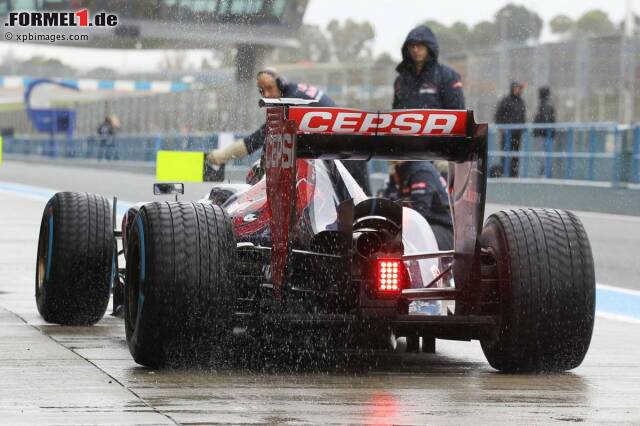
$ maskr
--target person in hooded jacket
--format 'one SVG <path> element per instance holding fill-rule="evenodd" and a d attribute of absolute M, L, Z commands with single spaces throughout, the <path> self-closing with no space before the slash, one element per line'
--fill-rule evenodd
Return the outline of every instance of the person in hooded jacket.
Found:
<path fill-rule="evenodd" d="M 526 122 L 526 105 L 521 95 L 525 85 L 515 81 L 510 84 L 510 93 L 501 99 L 497 106 L 495 114 L 495 124 L 521 124 Z M 502 132 L 501 147 L 502 151 L 519 151 L 522 135 L 522 130 L 516 129 Z M 517 177 L 519 173 L 519 158 L 516 156 L 512 156 L 510 162 L 509 176 L 513 177 Z M 491 176 L 501 176 L 505 172 L 501 166 L 492 168 Z M 509 140 L 510 144 L 505 143 Z"/>
<path fill-rule="evenodd" d="M 539 88 L 538 92 L 539 104 L 534 119 L 534 124 L 552 124 L 556 122 L 556 118 L 555 109 L 551 102 L 551 90 L 547 85 Z M 533 134 L 536 140 L 537 146 L 544 146 L 548 138 L 552 143 L 555 135 L 555 130 L 552 128 L 537 128 L 533 130 Z M 559 170 L 562 164 L 562 159 L 557 159 L 554 161 L 556 170 Z M 540 168 L 540 175 L 545 174 L 545 167 L 543 163 Z"/>
<path fill-rule="evenodd" d="M 436 37 L 429 27 L 422 25 L 411 30 L 402 46 L 402 61 L 396 68 L 398 75 L 394 83 L 393 109 L 465 109 L 462 81 L 458 73 L 452 69 L 438 62 L 439 46 Z M 390 169 L 388 183 L 383 193 L 386 198 L 397 200 L 419 212 L 428 222 L 433 232 L 440 250 L 453 250 L 453 226 L 445 180 L 441 174 L 447 172 L 449 162 L 411 161 L 392 162 Z M 440 309 L 440 301 L 427 302 L 420 301 L 411 303 L 410 311 L 416 310 L 425 314 L 436 314 Z M 411 335 L 407 337 L 407 351 L 411 352 L 419 350 L 419 335 Z M 423 351 L 435 351 L 435 339 L 423 336 Z M 425 284 L 417 280 L 411 283 L 418 288 Z"/>
<path fill-rule="evenodd" d="M 534 119 L 534 123 L 539 124 L 552 124 L 556 122 L 555 109 L 551 102 L 551 90 L 547 85 L 539 88 L 538 92 L 539 102 L 537 110 Z M 534 136 L 546 136 L 548 131 L 552 137 L 554 133 L 553 129 L 534 129 Z"/>
<path fill-rule="evenodd" d="M 429 27 L 423 25 L 417 27 L 410 31 L 401 49 L 402 62 L 395 68 L 399 75 L 394 82 L 393 109 L 465 109 L 465 104 L 460 75 L 452 69 L 438 62 L 439 46 L 436 37 Z"/>
<path fill-rule="evenodd" d="M 439 46 L 436 38 L 431 29 L 426 26 L 419 26 L 410 31 L 402 47 L 402 61 L 396 68 L 399 76 L 395 79 L 393 109 L 465 109 L 461 78 L 454 70 L 438 62 Z M 446 184 L 440 173 L 446 173 L 447 162 L 442 162 L 442 168 L 429 161 L 402 161 L 392 163 L 387 186 L 383 192 L 383 196 L 395 200 L 399 200 L 415 209 L 429 221 L 441 251 L 453 249 L 453 229 Z"/>
<path fill-rule="evenodd" d="M 261 96 L 265 98 L 292 98 L 314 100 L 318 101 L 311 106 L 318 107 L 337 107 L 336 103 L 322 91 L 314 86 L 302 83 L 289 82 L 275 70 L 271 68 L 266 68 L 257 73 L 257 86 Z M 264 147 L 265 138 L 265 123 L 258 129 L 243 139 L 238 140 L 224 148 L 210 151 L 207 156 L 207 160 L 213 164 L 219 166 L 232 159 L 242 158 Z M 352 160 L 342 162 L 367 195 L 371 194 L 369 179 L 369 173 L 366 161 Z"/>
<path fill-rule="evenodd" d="M 110 115 L 105 117 L 104 121 L 100 125 L 97 130 L 99 141 L 98 160 L 104 159 L 109 160 L 117 159 L 117 153 L 115 150 L 115 141 L 116 133 L 120 126 L 117 116 L 113 115 Z"/>

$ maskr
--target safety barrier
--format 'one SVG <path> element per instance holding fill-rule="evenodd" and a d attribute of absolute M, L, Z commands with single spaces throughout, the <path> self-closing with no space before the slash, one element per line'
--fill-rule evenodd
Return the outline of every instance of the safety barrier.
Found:
<path fill-rule="evenodd" d="M 623 183 L 640 184 L 640 124 L 632 126 L 622 126 L 615 123 L 561 123 L 550 125 L 491 125 L 489 132 L 489 165 L 490 176 L 501 178 L 524 179 L 540 179 L 550 182 L 566 183 L 577 182 L 617 186 Z M 112 138 L 94 137 L 50 140 L 45 138 L 23 137 L 6 137 L 2 151 L 10 158 L 12 153 L 22 156 L 39 156 L 55 158 L 86 159 L 110 161 L 154 162 L 158 150 L 207 151 L 218 147 L 219 134 L 162 135 L 118 135 Z M 372 172 L 387 173 L 388 168 L 385 161 L 372 161 L 370 167 Z M 234 163 L 248 164 L 257 158 L 257 154 Z"/>
<path fill-rule="evenodd" d="M 68 139 L 62 138 L 53 140 L 45 138 L 19 137 L 6 138 L 4 153 L 9 155 L 49 157 L 53 159 L 62 158 L 66 159 L 93 160 L 109 162 L 127 161 L 132 162 L 155 162 L 157 152 L 161 150 L 200 151 L 208 151 L 217 147 L 219 140 L 219 134 L 214 133 L 210 134 L 164 135 L 117 135 L 113 137 L 104 137 L 72 138 Z M 236 164 L 248 164 L 258 156 L 254 155 L 236 162 Z"/>
<path fill-rule="evenodd" d="M 623 183 L 640 184 L 640 124 L 632 126 L 622 126 L 615 123 L 559 123 L 555 124 L 493 125 L 489 127 L 489 160 L 488 165 L 489 177 L 536 180 L 544 180 L 548 182 L 606 184 L 617 186 Z M 383 162 L 376 162 L 372 170 L 385 173 L 387 169 Z"/>
<path fill-rule="evenodd" d="M 591 181 L 618 183 L 621 177 L 622 138 L 625 130 L 613 123 L 585 124 L 529 125 L 525 126 L 503 125 L 497 126 L 490 134 L 489 149 L 493 162 L 490 166 L 491 174 L 496 176 Z"/>
<path fill-rule="evenodd" d="M 631 181 L 635 183 L 640 183 L 640 126 L 636 126 L 633 130 L 633 145 L 631 159 Z"/>

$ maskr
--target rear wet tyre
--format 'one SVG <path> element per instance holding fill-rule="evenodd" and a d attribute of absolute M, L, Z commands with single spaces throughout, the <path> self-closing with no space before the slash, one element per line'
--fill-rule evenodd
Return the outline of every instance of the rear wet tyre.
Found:
<path fill-rule="evenodd" d="M 491 366 L 499 370 L 509 372 L 533 372 L 570 370 L 580 365 L 589 347 L 593 329 L 595 310 L 595 280 L 593 259 L 587 235 L 579 219 L 571 212 L 547 209 L 522 209 L 498 212 L 489 217 L 482 232 L 481 246 L 495 256 L 499 289 L 499 329 L 495 338 L 481 341 L 482 348 Z"/>
<path fill-rule="evenodd" d="M 230 220 L 222 208 L 214 205 L 194 203 L 163 202 L 146 204 L 140 210 L 129 232 L 125 284 L 125 329 L 129 349 L 136 362 L 149 367 L 182 366 L 205 363 L 228 348 L 232 330 L 231 321 L 235 299 L 233 283 L 235 256 L 235 242 Z"/>
<path fill-rule="evenodd" d="M 113 275 L 113 262 L 114 238 L 110 205 L 107 199 L 99 195 L 86 193 L 62 192 L 54 195 L 48 202 L 43 213 L 39 236 L 37 258 L 35 292 L 38 311 L 47 322 L 69 325 L 87 325 L 94 324 L 102 318 L 108 305 Z"/>

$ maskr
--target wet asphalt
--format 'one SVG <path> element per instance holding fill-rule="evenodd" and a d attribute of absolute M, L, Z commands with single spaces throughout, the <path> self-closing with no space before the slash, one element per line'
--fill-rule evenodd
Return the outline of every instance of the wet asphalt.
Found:
<path fill-rule="evenodd" d="M 34 297 L 34 275 L 38 227 L 44 202 L 37 197 L 0 191 L 0 388 L 0 424 L 20 425 L 47 424 L 360 424 L 574 424 L 640 424 L 640 323 L 617 321 L 597 317 L 592 345 L 582 366 L 568 373 L 543 375 L 511 375 L 498 373 L 486 363 L 478 342 L 454 342 L 438 340 L 436 354 L 387 354 L 335 366 L 307 360 L 307 365 L 290 361 L 268 366 L 234 366 L 216 369 L 160 371 L 137 366 L 128 353 L 122 320 L 107 316 L 94 327 L 64 327 L 45 323 L 37 313 Z M 114 174 L 88 170 L 80 176 L 76 170 L 37 170 L 38 177 L 24 183 L 58 189 L 94 190 L 113 185 Z M 608 225 L 624 231 L 618 238 L 638 244 L 638 223 L 629 217 L 581 216 L 589 231 L 591 220 L 595 229 L 594 249 L 614 243 L 617 236 L 604 233 Z M 123 199 L 136 200 L 139 191 L 151 192 L 148 181 L 130 181 L 126 185 L 119 181 Z M 632 272 L 638 263 L 618 266 L 619 281 L 628 276 L 630 283 L 638 279 Z M 198 198 L 207 188 L 188 188 L 187 197 Z M 7 181 L 10 170 L 2 167 L 0 181 Z M 596 259 L 598 269 L 607 261 L 607 256 Z M 637 255 L 629 246 L 627 257 Z M 615 286 L 621 282 L 604 281 Z"/>

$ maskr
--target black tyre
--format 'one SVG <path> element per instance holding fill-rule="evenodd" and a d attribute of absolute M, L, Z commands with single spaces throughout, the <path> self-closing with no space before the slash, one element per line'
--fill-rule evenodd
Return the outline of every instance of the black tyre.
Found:
<path fill-rule="evenodd" d="M 38 246 L 37 258 L 35 292 L 38 311 L 46 321 L 66 325 L 85 325 L 94 324 L 102 318 L 108 305 L 113 275 L 113 262 L 114 238 L 110 205 L 106 198 L 99 195 L 84 193 L 62 192 L 53 196 L 45 207 L 41 223 Z"/>
<path fill-rule="evenodd" d="M 490 365 L 499 370 L 511 372 L 569 371 L 582 363 L 590 344 L 595 314 L 595 280 L 593 259 L 587 235 L 579 219 L 571 212 L 547 209 L 523 209 L 499 212 L 489 217 L 483 230 L 480 244 L 495 258 L 500 301 L 498 310 L 499 328 L 496 338 L 480 342 Z"/>
<path fill-rule="evenodd" d="M 165 202 L 145 204 L 140 210 L 130 228 L 127 255 L 125 285 L 125 329 L 129 349 L 136 362 L 149 367 L 182 366 L 207 362 L 215 355 L 228 348 L 235 297 L 233 284 L 235 255 L 235 243 L 230 219 L 220 207 L 211 204 Z"/>

